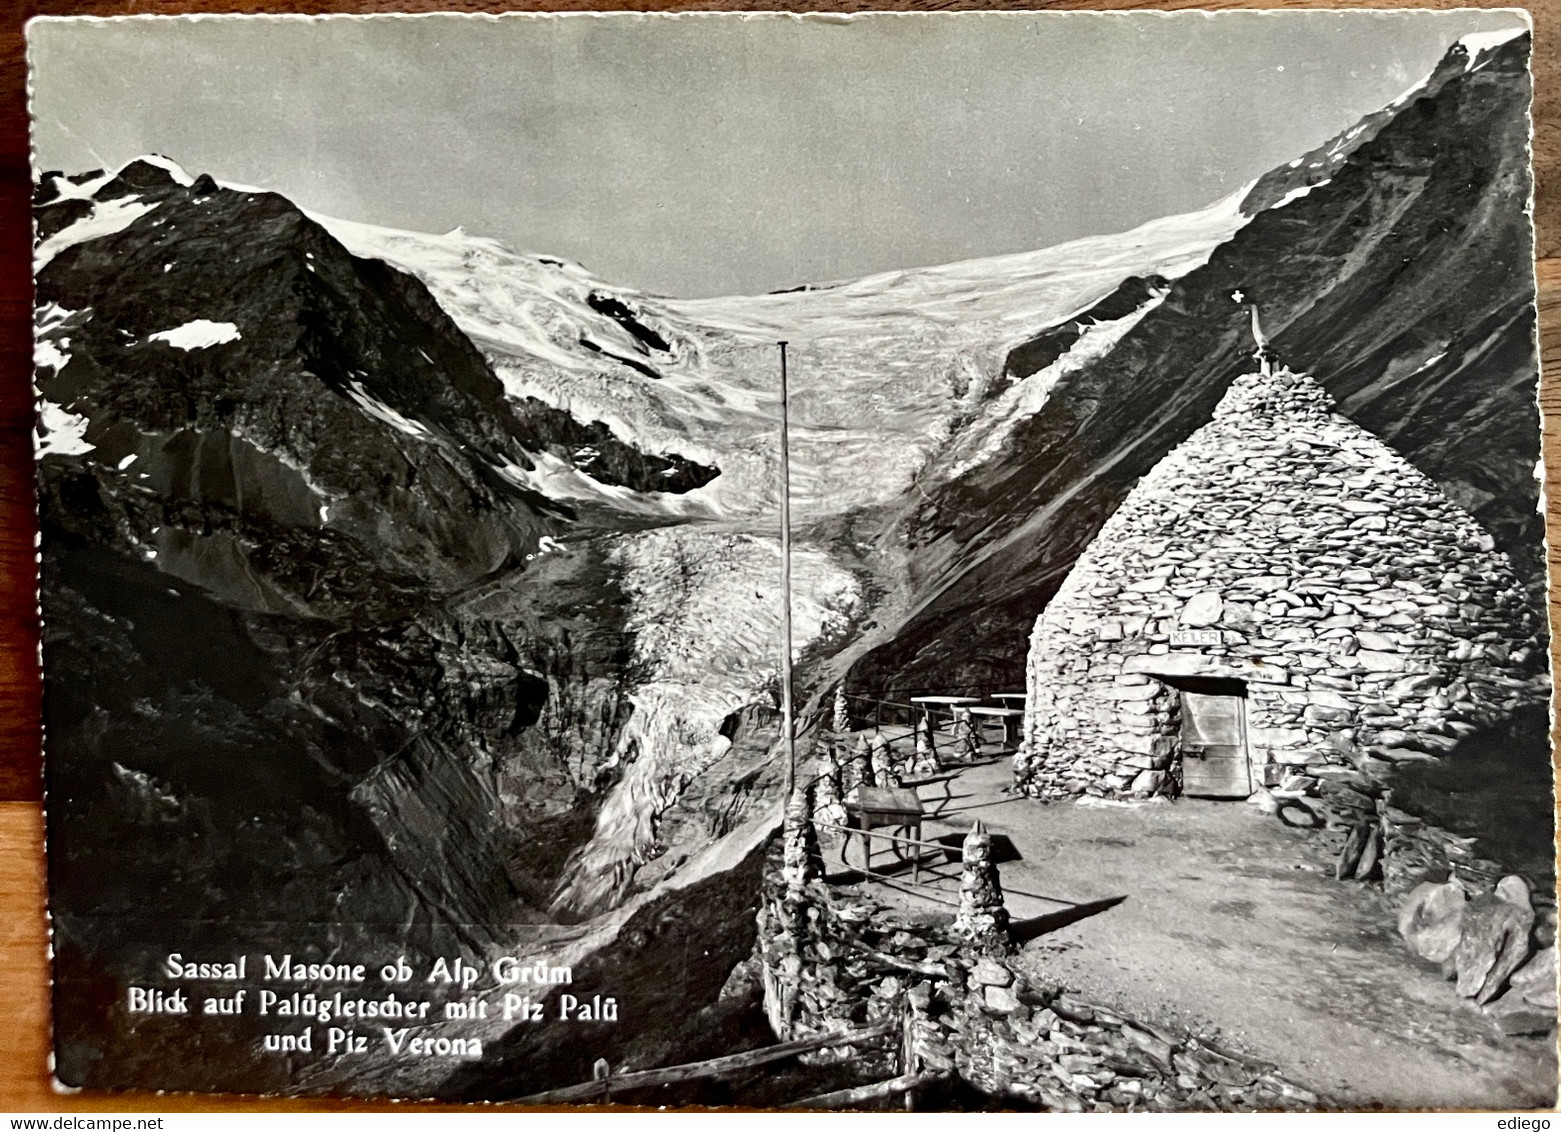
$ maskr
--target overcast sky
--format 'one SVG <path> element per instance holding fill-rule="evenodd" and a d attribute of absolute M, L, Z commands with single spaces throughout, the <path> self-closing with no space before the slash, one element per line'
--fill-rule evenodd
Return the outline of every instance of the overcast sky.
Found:
<path fill-rule="evenodd" d="M 256 19 L 219 18 L 33 22 L 29 31 L 36 162 L 78 172 L 158 151 L 194 172 L 281 191 L 309 210 L 427 232 L 462 226 L 520 249 L 566 255 L 614 282 L 685 297 L 741 293 L 1039 247 L 1202 206 L 1324 140 L 1419 81 L 1460 34 L 1522 24 L 1515 11 L 1290 13 L 1056 14 L 819 17 L 635 16 Z"/>

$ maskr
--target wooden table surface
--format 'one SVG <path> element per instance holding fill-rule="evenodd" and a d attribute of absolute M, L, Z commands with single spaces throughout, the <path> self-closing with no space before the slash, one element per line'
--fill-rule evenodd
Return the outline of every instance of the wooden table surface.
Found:
<path fill-rule="evenodd" d="M 0 14 L 0 691 L 0 1110 L 310 1110 L 419 1109 L 421 1105 L 153 1094 L 55 1093 L 47 1071 L 49 1028 L 39 742 L 39 685 L 34 554 L 35 515 L 32 472 L 30 184 L 22 28 L 26 18 L 40 14 L 106 15 L 193 12 L 464 11 L 627 9 L 640 10 L 800 10 L 1113 9 L 1377 7 L 1409 8 L 1502 7 L 1491 2 L 1249 3 L 978 3 L 933 0 L 878 3 L 743 3 L 723 0 L 683 3 L 636 2 L 501 4 L 415 0 L 403 3 L 341 2 L 268 3 L 264 0 L 181 2 L 9 0 Z M 1561 410 L 1561 200 L 1561 81 L 1561 0 L 1530 5 L 1535 25 L 1534 158 L 1540 319 L 1544 369 L 1540 403 L 1550 418 L 1545 431 L 1546 481 L 1551 520 L 1561 511 L 1561 463 L 1556 445 L 1557 418 Z M 1550 551 L 1552 572 L 1559 552 L 1553 541 Z"/>

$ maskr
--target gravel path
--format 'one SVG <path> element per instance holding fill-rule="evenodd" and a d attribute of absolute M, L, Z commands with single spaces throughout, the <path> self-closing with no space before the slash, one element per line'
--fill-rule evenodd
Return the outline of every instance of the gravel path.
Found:
<path fill-rule="evenodd" d="M 1426 1108 L 1524 1108 L 1554 1105 L 1558 1063 L 1551 1039 L 1501 1039 L 1483 1016 L 1457 999 L 1449 982 L 1405 950 L 1379 897 L 1369 888 L 1334 881 L 1313 839 L 1241 804 L 1191 800 L 1136 806 L 1047 805 L 1006 795 L 1008 761 L 962 771 L 945 816 L 925 826 L 926 837 L 965 830 L 978 815 L 995 834 L 1008 834 L 1022 858 L 1000 867 L 1005 887 L 1081 902 L 1126 896 L 1120 904 L 1036 938 L 1023 948 L 1039 976 L 1148 1021 L 1192 1028 L 1278 1064 L 1284 1074 L 1351 1107 Z M 1016 920 L 1058 911 L 1062 906 L 1011 893 L 1007 903 Z"/>

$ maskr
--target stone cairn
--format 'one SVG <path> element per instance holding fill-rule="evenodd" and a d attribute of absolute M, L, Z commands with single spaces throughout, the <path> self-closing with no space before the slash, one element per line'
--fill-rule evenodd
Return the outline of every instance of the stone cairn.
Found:
<path fill-rule="evenodd" d="M 877 786 L 899 788 L 902 784 L 894 763 L 892 751 L 886 738 L 880 733 L 875 733 L 870 749 L 873 777 Z"/>
<path fill-rule="evenodd" d="M 806 1015 L 808 1007 L 799 1001 L 807 965 L 807 942 L 813 933 L 814 888 L 822 874 L 822 855 L 810 812 L 812 801 L 806 786 L 795 790 L 785 806 L 778 866 L 772 858 L 767 868 L 759 910 L 756 955 L 759 962 L 765 1012 L 771 1028 L 784 1041 L 798 1035 L 799 1014 Z"/>
<path fill-rule="evenodd" d="M 1008 930 L 1009 916 L 1004 903 L 998 871 L 992 860 L 991 836 L 979 818 L 974 823 L 962 846 L 963 865 L 959 896 L 959 911 L 954 922 L 954 934 L 979 954 L 1003 954 L 1009 950 Z"/>
<path fill-rule="evenodd" d="M 903 785 L 898 779 L 910 775 L 913 768 L 912 760 L 900 760 L 888 738 L 880 731 L 875 731 L 870 744 L 873 764 L 875 768 L 881 763 L 887 764 L 894 773 L 895 781 L 889 785 Z"/>
<path fill-rule="evenodd" d="M 964 713 L 958 713 L 955 718 L 953 729 L 954 742 L 961 759 L 968 762 L 978 760 L 980 753 L 980 739 L 971 717 Z"/>
<path fill-rule="evenodd" d="M 816 775 L 813 786 L 813 820 L 827 827 L 843 827 L 847 816 L 842 800 L 840 781 L 841 772 L 834 742 L 824 743 L 822 755 L 817 760 Z M 839 828 L 826 828 L 817 831 L 821 842 L 837 843 L 845 836 Z"/>
<path fill-rule="evenodd" d="M 933 742 L 930 720 L 924 716 L 915 724 L 915 754 L 914 768 L 917 777 L 927 777 L 937 774 L 940 768 Z"/>
<path fill-rule="evenodd" d="M 823 859 L 816 828 L 811 817 L 813 807 L 810 788 L 804 785 L 794 790 L 786 808 L 783 829 L 783 856 L 782 873 L 789 902 L 802 901 L 809 882 L 823 876 Z"/>
<path fill-rule="evenodd" d="M 849 736 L 851 729 L 849 706 L 843 682 L 836 687 L 833 705 L 833 726 L 837 736 L 843 739 Z"/>
<path fill-rule="evenodd" d="M 858 786 L 875 786 L 873 774 L 871 753 L 867 734 L 861 733 L 858 738 L 851 755 L 843 771 L 841 786 L 847 795 Z"/>

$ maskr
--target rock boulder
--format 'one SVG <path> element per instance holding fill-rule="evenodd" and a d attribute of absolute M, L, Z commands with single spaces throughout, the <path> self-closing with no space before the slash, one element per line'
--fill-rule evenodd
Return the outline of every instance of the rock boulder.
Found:
<path fill-rule="evenodd" d="M 1526 900 L 1521 904 L 1494 894 L 1475 897 L 1464 909 L 1462 936 L 1451 958 L 1459 994 L 1482 1005 L 1494 999 L 1510 978 L 1531 955 L 1534 914 Z"/>
<path fill-rule="evenodd" d="M 1398 921 L 1399 933 L 1413 952 L 1425 959 L 1439 963 L 1448 959 L 1456 949 L 1462 935 L 1464 914 L 1469 894 L 1455 877 L 1442 884 L 1423 883 L 1411 891 L 1400 910 Z"/>

